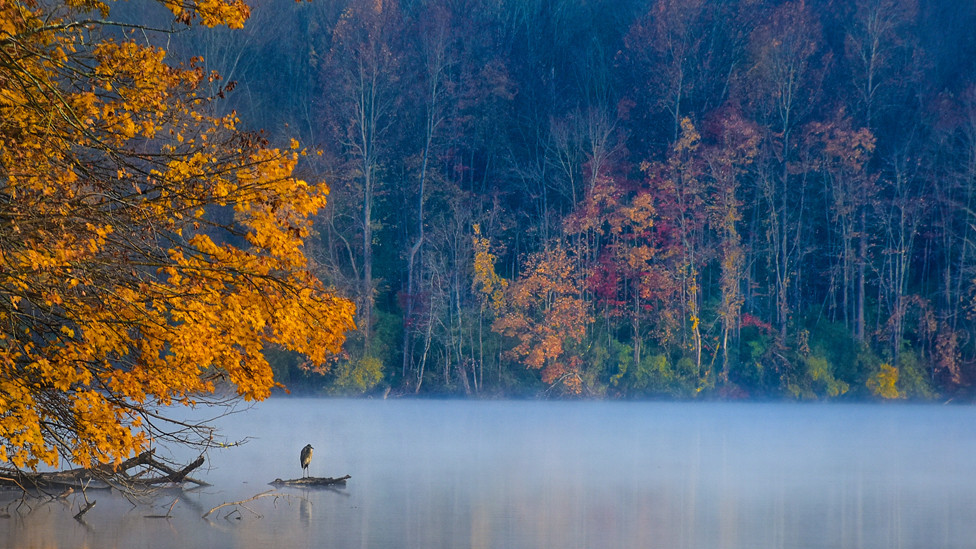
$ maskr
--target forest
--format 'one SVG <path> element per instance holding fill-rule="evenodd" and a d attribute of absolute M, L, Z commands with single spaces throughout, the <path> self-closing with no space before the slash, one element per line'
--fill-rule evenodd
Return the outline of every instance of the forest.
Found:
<path fill-rule="evenodd" d="M 274 144 L 294 138 L 318 150 L 297 165 L 302 175 L 326 180 L 331 191 L 305 247 L 319 280 L 356 303 L 356 326 L 326 375 L 308 371 L 293 352 L 271 351 L 276 378 L 293 392 L 640 398 L 934 399 L 968 398 L 976 369 L 976 45 L 976 3 L 926 0 L 318 0 L 299 2 L 254 1 L 244 30 L 192 29 L 156 36 L 172 57 L 185 56 L 222 75 L 211 81 L 216 116 L 232 112 Z M 167 24 L 173 15 L 135 4 L 112 9 Z"/>

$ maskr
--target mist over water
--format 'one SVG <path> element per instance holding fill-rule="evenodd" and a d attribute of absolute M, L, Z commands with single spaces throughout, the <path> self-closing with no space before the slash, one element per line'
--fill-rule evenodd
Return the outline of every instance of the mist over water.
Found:
<path fill-rule="evenodd" d="M 36 504 L 30 513 L 0 501 L 11 517 L 0 519 L 0 547 L 397 547 L 416 548 L 491 547 L 808 548 L 971 547 L 976 539 L 975 409 L 971 407 L 701 403 L 550 402 L 274 399 L 223 419 L 220 425 L 229 439 L 252 438 L 245 446 L 212 452 L 208 469 L 195 474 L 215 486 L 187 493 L 161 495 L 150 505 L 137 506 L 105 492 L 88 495 L 99 501 L 80 524 L 71 518 L 80 502 Z M 271 488 L 268 481 L 301 477 L 298 453 L 307 442 L 316 447 L 309 472 L 320 477 L 352 476 L 346 488 L 337 490 L 280 489 L 283 498 L 260 498 L 233 512 L 228 507 L 203 520 L 200 515 L 220 503 L 247 498 Z M 164 514 L 178 495 L 171 519 L 152 519 L 145 515 Z"/>

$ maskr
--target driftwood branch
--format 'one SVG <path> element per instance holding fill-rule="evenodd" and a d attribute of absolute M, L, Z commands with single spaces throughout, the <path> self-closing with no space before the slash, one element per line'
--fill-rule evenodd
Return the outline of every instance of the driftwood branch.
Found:
<path fill-rule="evenodd" d="M 344 486 L 351 475 L 344 475 L 346 476 L 336 478 L 326 477 L 306 477 L 298 479 L 283 480 L 278 478 L 268 484 L 276 486 L 288 486 L 311 487 L 338 486 Z"/>
<path fill-rule="evenodd" d="M 293 498 L 297 498 L 308 504 L 307 498 L 290 494 L 286 494 L 279 492 L 275 489 L 270 489 L 243 500 L 223 503 L 211 509 L 202 516 L 205 520 L 216 511 L 222 508 L 230 506 L 237 507 L 232 511 L 223 517 L 227 519 L 236 512 L 240 516 L 240 508 L 243 508 L 256 516 L 261 517 L 261 515 L 244 504 L 266 497 L 273 497 L 277 501 L 278 498 L 283 498 L 287 500 Z"/>
<path fill-rule="evenodd" d="M 244 500 L 223 503 L 211 509 L 201 517 L 206 518 L 214 512 L 224 507 L 231 506 L 239 506 L 244 507 L 244 504 L 263 497 L 277 497 L 281 495 L 274 492 L 277 492 L 273 489 L 261 493 Z"/>
<path fill-rule="evenodd" d="M 73 518 L 80 521 L 85 514 L 92 508 L 96 505 L 97 501 L 93 500 L 86 504 Z"/>

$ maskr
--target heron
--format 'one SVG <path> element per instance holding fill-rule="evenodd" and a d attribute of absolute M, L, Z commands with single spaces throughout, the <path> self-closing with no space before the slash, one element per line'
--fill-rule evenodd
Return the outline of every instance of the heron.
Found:
<path fill-rule="evenodd" d="M 300 463 L 302 467 L 303 471 L 303 477 L 307 473 L 307 469 L 311 460 L 313 451 L 313 447 L 308 443 L 301 451 L 300 456 Z"/>

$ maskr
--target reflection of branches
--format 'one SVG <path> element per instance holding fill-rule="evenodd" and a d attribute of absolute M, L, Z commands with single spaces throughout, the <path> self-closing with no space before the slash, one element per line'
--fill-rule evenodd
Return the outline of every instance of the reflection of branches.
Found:
<path fill-rule="evenodd" d="M 180 500 L 177 496 L 173 501 L 169 507 L 165 515 L 146 515 L 145 518 L 168 518 L 166 519 L 172 518 L 172 510 L 177 502 Z"/>
<path fill-rule="evenodd" d="M 30 496 L 29 491 L 23 490 L 20 496 L 12 500 L 3 508 L 3 512 L 0 514 L 0 518 L 6 518 L 11 516 L 11 506 L 16 505 L 13 510 L 15 512 L 20 513 L 21 508 L 26 506 L 29 513 L 33 509 L 28 500 Z"/>

